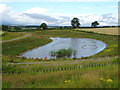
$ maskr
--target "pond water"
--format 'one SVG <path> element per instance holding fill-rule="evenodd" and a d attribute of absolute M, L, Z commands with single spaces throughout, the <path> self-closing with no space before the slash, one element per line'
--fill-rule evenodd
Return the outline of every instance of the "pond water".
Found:
<path fill-rule="evenodd" d="M 30 50 L 24 53 L 22 56 L 28 58 L 42 58 L 47 57 L 47 59 L 51 59 L 52 58 L 50 54 L 51 51 L 57 51 L 61 49 L 66 49 L 70 48 L 76 51 L 76 58 L 86 57 L 91 56 L 101 51 L 106 48 L 106 44 L 98 40 L 91 39 L 85 38 L 49 38 L 53 40 L 53 41 L 48 44 L 47 44 L 43 46 L 41 46 L 37 48 Z M 71 58 L 73 58 L 72 55 Z"/>

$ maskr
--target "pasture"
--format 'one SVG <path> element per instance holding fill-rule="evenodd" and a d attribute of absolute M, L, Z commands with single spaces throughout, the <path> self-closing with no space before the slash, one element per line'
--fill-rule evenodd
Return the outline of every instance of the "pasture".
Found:
<path fill-rule="evenodd" d="M 104 34 L 115 35 L 119 35 L 118 31 L 118 27 L 114 28 L 110 27 L 112 28 L 91 28 L 87 29 L 89 28 L 85 29 L 74 29 L 76 30 L 87 31 L 91 31 L 92 32 Z"/>

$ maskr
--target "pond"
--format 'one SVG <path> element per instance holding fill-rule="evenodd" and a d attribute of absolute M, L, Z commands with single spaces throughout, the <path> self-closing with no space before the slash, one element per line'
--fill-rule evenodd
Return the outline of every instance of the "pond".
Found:
<path fill-rule="evenodd" d="M 106 44 L 101 41 L 92 39 L 84 38 L 62 38 L 56 37 L 58 38 L 54 37 L 56 38 L 49 38 L 53 40 L 53 41 L 48 44 L 39 47 L 28 51 L 23 54 L 22 56 L 28 58 L 42 58 L 47 57 L 47 59 L 51 59 L 53 57 L 50 54 L 51 51 L 57 51 L 61 49 L 66 49 L 71 48 L 71 49 L 76 51 L 76 53 L 75 57 L 78 58 L 91 56 L 105 49 L 106 48 Z M 73 58 L 73 56 L 69 57 L 72 58 Z"/>

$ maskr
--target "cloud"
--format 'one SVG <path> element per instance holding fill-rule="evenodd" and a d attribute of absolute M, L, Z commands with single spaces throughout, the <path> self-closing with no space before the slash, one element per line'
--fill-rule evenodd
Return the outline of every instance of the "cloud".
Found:
<path fill-rule="evenodd" d="M 1 22 L 3 23 L 1 24 L 12 25 L 16 25 L 14 24 L 19 25 L 25 24 L 31 22 L 31 23 L 35 23 L 35 20 L 29 17 L 28 17 L 21 13 L 14 12 L 11 7 L 8 6 L 4 4 L 0 4 L 0 17 L 2 18 Z"/>
<path fill-rule="evenodd" d="M 99 15 L 93 14 L 88 15 L 79 17 L 81 21 L 81 24 L 89 26 L 88 25 L 90 26 L 91 24 L 91 22 L 98 21 L 99 22 L 101 26 L 110 25 L 117 25 L 118 24 L 118 20 L 117 16 L 113 15 L 112 13 L 108 13 L 108 14 Z"/>
<path fill-rule="evenodd" d="M 107 14 L 104 14 L 100 17 L 103 17 L 99 20 L 102 24 L 103 23 L 104 26 L 105 24 L 108 25 L 118 25 L 118 18 L 116 14 L 116 16 L 111 13 Z"/>
<path fill-rule="evenodd" d="M 49 21 L 53 22 L 58 20 L 56 19 L 55 18 L 48 15 L 39 14 L 33 13 L 35 14 L 23 13 L 24 14 L 27 16 L 31 17 L 31 18 L 44 20 L 49 22 Z"/>
<path fill-rule="evenodd" d="M 53 16 L 49 15 L 45 15 L 46 12 L 47 14 L 48 9 L 43 8 L 39 8 L 35 7 L 27 10 L 23 12 L 19 12 L 18 14 L 18 12 L 14 12 L 11 7 L 8 6 L 4 4 L 0 4 L 0 14 L 2 18 L 2 24 L 11 25 L 39 25 L 43 22 L 44 22 L 50 25 L 68 25 L 68 19 L 69 17 L 61 16 L 57 16 L 51 15 Z"/>
<path fill-rule="evenodd" d="M 0 4 L 0 18 L 1 16 L 2 20 L 1 19 L 2 23 L 10 24 L 8 23 L 12 22 L 10 23 L 14 22 L 14 21 L 11 16 L 11 14 L 13 11 L 12 12 L 11 8 L 4 4 Z"/>
<path fill-rule="evenodd" d="M 73 17 L 78 17 L 80 20 L 81 26 L 90 26 L 92 21 L 97 21 L 101 24 L 99 25 L 117 25 L 117 20 L 118 22 L 117 18 L 118 20 L 117 16 L 113 15 L 112 13 L 100 15 L 95 14 L 91 14 L 75 15 L 75 16 L 60 14 L 62 15 L 57 14 L 52 15 L 48 13 L 48 9 L 35 7 L 29 9 L 23 12 L 18 12 L 12 11 L 14 10 L 10 7 L 4 4 L 0 4 L 0 14 L 2 18 L 2 24 L 11 25 L 39 25 L 44 22 L 45 23 L 47 23 L 49 25 L 63 25 L 63 26 L 67 25 L 71 25 L 71 23 L 70 22 Z"/>
<path fill-rule="evenodd" d="M 45 14 L 48 10 L 48 9 L 36 7 L 29 9 L 24 12 L 25 13 L 30 13 L 33 14 L 31 13 L 41 14 Z"/>
<path fill-rule="evenodd" d="M 12 9 L 5 4 L 0 4 L 0 13 L 10 12 L 11 10 Z"/>
<path fill-rule="evenodd" d="M 54 17 L 47 15 L 39 14 L 35 13 L 31 14 L 27 13 L 22 13 L 25 15 L 34 19 L 39 20 L 39 23 L 42 22 L 40 23 L 44 22 L 48 24 L 54 24 L 58 22 L 58 21 L 59 20 Z"/>

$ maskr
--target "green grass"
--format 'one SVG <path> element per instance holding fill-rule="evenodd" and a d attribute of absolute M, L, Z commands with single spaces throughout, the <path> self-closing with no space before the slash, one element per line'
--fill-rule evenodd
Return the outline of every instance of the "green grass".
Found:
<path fill-rule="evenodd" d="M 95 55 L 91 56 L 92 57 L 97 57 L 112 56 L 116 56 L 118 53 L 118 36 L 108 35 L 99 34 L 93 33 L 82 32 L 78 31 L 66 30 L 48 30 L 44 31 L 37 31 L 33 33 L 34 34 L 29 37 L 18 40 L 11 42 L 9 42 L 3 43 L 3 45 L 2 49 L 3 55 L 8 56 L 15 56 L 20 54 L 20 53 L 30 49 L 38 46 L 43 45 L 50 42 L 51 40 L 47 37 L 69 37 L 84 38 L 88 38 L 100 40 L 107 44 L 107 45 L 106 49 Z"/>
<path fill-rule="evenodd" d="M 1 29 L 0 32 L 0 36 L 4 34 L 4 33 Z"/>
<path fill-rule="evenodd" d="M 120 58 L 116 58 L 114 57 L 118 55 L 118 38 L 120 37 L 113 35 L 99 34 L 92 32 L 83 31 L 71 30 L 44 30 L 46 31 L 41 31 L 27 32 L 21 32 L 25 34 L 32 33 L 32 35 L 28 37 L 10 42 L 7 42 L 3 43 L 2 47 L 3 57 L 3 71 L 9 72 L 14 71 L 12 72 L 25 71 L 29 71 L 28 73 L 14 74 L 3 74 L 3 88 L 118 88 L 118 68 L 117 64 L 115 65 L 111 65 L 100 67 L 83 68 L 71 70 L 56 71 L 46 72 L 34 72 L 34 70 L 42 70 L 53 69 L 58 68 L 73 67 L 81 65 L 97 64 L 108 63 L 118 62 Z M 60 60 L 58 59 L 54 60 L 30 59 L 22 58 L 18 58 L 17 56 L 24 52 L 28 50 L 48 43 L 52 41 L 48 38 L 51 37 L 66 37 L 83 38 L 87 38 L 96 39 L 102 41 L 107 44 L 107 45 L 106 49 L 97 54 L 90 57 L 85 58 L 85 59 L 89 58 L 93 59 L 91 60 L 77 59 L 80 61 L 75 61 L 71 59 Z M 33 64 L 27 65 L 22 64 L 20 65 L 11 65 L 7 64 L 11 62 L 15 63 L 30 62 L 50 62 L 48 63 Z M 113 79 L 112 83 L 106 81 L 102 81 L 98 78 L 104 78 L 105 80 L 109 79 Z M 11 33 L 18 34 L 18 32 L 10 32 L 9 34 Z M 108 60 L 104 57 L 109 57 L 110 59 Z M 71 80 L 70 82 L 66 82 L 64 81 L 68 81 Z M 100 61 L 98 61 L 100 56 Z"/>
<path fill-rule="evenodd" d="M 69 37 L 84 38 L 88 38 L 100 40 L 107 44 L 107 45 L 106 49 L 97 54 L 87 58 L 100 57 L 114 56 L 118 55 L 118 36 L 108 35 L 99 34 L 93 33 L 82 32 L 78 31 L 66 30 L 47 30 L 45 31 L 37 31 L 33 33 L 32 34 L 30 37 L 28 37 L 18 40 L 10 42 L 3 43 L 2 50 L 3 55 L 5 56 L 14 56 L 14 59 L 17 55 L 18 55 L 22 52 L 26 51 L 35 47 L 43 45 L 49 43 L 51 40 L 47 37 Z M 19 62 L 28 61 L 35 61 L 33 60 L 29 60 L 27 59 L 23 60 L 19 59 Z M 18 60 L 16 57 L 16 61 Z M 4 61 L 4 58 L 3 59 Z M 15 58 L 14 60 L 15 61 Z M 12 59 L 13 57 L 11 59 Z"/>
<path fill-rule="evenodd" d="M 1 37 L 0 38 L 2 38 L 2 40 L 8 40 L 12 39 L 26 35 L 28 33 L 16 32 L 4 32 L 3 36 Z"/>
<path fill-rule="evenodd" d="M 49 43 L 51 40 L 46 37 L 42 37 L 33 35 L 31 37 L 27 37 L 23 39 L 18 40 L 10 42 L 3 43 L 3 45 L 2 49 L 3 55 L 15 56 L 20 54 L 20 53 L 33 48 L 37 46 L 43 45 Z"/>
<path fill-rule="evenodd" d="M 115 65 L 111 65 L 109 66 L 90 68 L 86 68 L 68 71 L 59 71 L 53 72 L 41 73 L 37 72 L 22 74 L 12 74 L 14 75 L 7 74 L 3 74 L 3 88 L 11 87 L 12 88 L 118 88 L 118 76 L 117 78 L 118 72 L 118 67 Z M 98 78 L 104 78 L 105 80 L 110 79 L 112 79 L 112 82 L 102 81 Z M 64 82 L 68 80 L 70 80 L 73 82 Z"/>
<path fill-rule="evenodd" d="M 45 61 L 42 61 L 42 63 L 36 64 L 17 64 L 11 65 L 9 64 L 5 65 L 7 64 L 3 64 L 3 72 L 16 72 L 14 73 L 19 72 L 23 72 L 21 71 L 29 72 L 33 72 L 37 70 L 46 70 L 55 69 L 56 70 L 60 68 L 72 68 L 77 67 L 81 65 L 87 66 L 90 65 L 102 64 L 111 63 L 115 63 L 116 62 L 117 63 L 118 62 L 118 58 L 110 57 L 109 59 L 107 58 L 101 58 L 100 61 L 97 59 L 89 60 L 85 60 L 71 61 L 65 61 L 67 62 L 63 61 L 55 61 L 57 62 L 53 61 L 49 62 L 50 63 L 45 63 Z"/>

